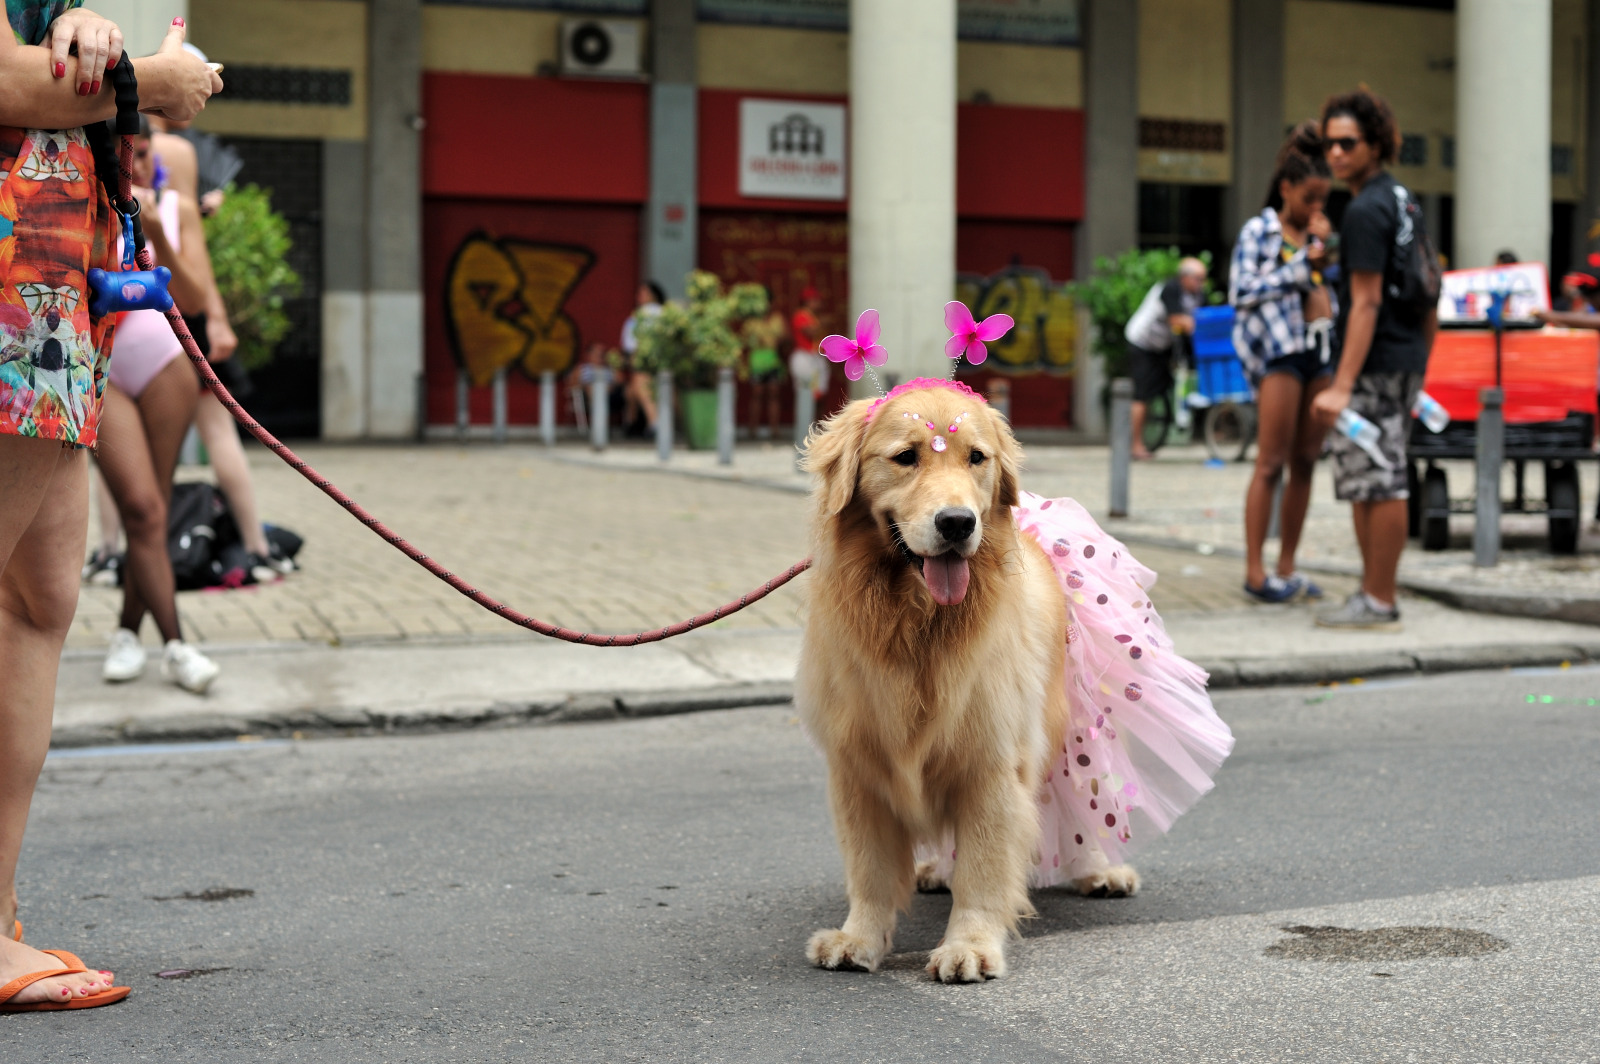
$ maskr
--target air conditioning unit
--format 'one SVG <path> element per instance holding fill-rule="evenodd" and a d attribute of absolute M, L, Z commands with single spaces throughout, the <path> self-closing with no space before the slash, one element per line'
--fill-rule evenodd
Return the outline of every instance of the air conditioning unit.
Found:
<path fill-rule="evenodd" d="M 573 18 L 561 22 L 561 73 L 568 75 L 614 77 L 639 77 L 642 73 L 642 63 L 640 26 L 637 22 Z"/>

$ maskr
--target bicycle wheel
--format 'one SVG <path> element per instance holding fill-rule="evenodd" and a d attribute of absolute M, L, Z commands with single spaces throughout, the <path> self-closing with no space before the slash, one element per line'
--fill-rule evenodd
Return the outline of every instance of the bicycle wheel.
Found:
<path fill-rule="evenodd" d="M 1171 429 L 1173 418 L 1173 399 L 1171 393 L 1163 392 L 1150 399 L 1146 404 L 1146 415 L 1142 434 L 1145 447 L 1153 454 L 1167 442 Z"/>
<path fill-rule="evenodd" d="M 1243 461 L 1254 436 L 1254 414 L 1253 407 L 1231 401 L 1224 401 L 1209 408 L 1206 412 L 1204 428 L 1204 440 L 1209 454 L 1213 459 Z"/>

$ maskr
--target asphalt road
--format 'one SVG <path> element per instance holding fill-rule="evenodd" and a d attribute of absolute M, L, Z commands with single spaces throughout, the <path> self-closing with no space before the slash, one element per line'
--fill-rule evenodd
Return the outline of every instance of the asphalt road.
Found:
<path fill-rule="evenodd" d="M 73 752 L 51 757 L 35 808 L 20 882 L 30 943 L 75 950 L 136 988 L 127 1003 L 84 1013 L 0 1016 L 0 1059 L 7 1062 L 518 1061 L 1579 1061 L 1600 1059 L 1600 690 L 1600 672 L 1577 669 L 1222 694 L 1218 705 L 1240 740 L 1213 793 L 1140 859 L 1146 891 L 1124 902 L 1041 893 L 1005 979 L 980 986 L 938 987 L 919 973 L 948 908 L 948 896 L 917 897 L 887 969 L 875 975 L 817 972 L 803 961 L 806 936 L 844 916 L 843 877 L 824 806 L 822 764 L 785 707 L 651 720 L 400 738 Z"/>

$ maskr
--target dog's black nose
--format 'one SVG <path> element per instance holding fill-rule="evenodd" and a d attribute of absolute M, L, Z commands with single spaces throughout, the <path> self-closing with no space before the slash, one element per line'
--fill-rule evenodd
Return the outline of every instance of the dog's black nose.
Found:
<path fill-rule="evenodd" d="M 969 509 L 962 507 L 950 507 L 938 511 L 934 517 L 935 528 L 945 540 L 953 545 L 958 545 L 966 541 L 974 532 L 977 522 L 976 515 Z"/>

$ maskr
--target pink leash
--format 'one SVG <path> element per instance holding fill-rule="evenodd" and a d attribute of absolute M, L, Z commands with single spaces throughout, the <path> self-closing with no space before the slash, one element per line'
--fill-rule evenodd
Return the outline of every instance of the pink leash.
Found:
<path fill-rule="evenodd" d="M 463 595 L 507 621 L 546 636 L 574 643 L 606 647 L 639 645 L 672 638 L 736 613 L 794 579 L 810 567 L 812 559 L 806 558 L 737 599 L 708 612 L 655 630 L 622 634 L 600 634 L 575 631 L 526 615 L 482 592 L 449 571 L 378 520 L 263 427 L 241 405 L 222 384 L 188 330 L 176 304 L 164 312 L 174 332 L 205 385 L 253 436 L 387 543 Z M 118 158 L 119 168 L 118 193 L 123 204 L 131 200 L 132 143 L 123 136 Z M 141 270 L 153 269 L 153 260 L 147 247 L 140 247 L 137 258 Z"/>

